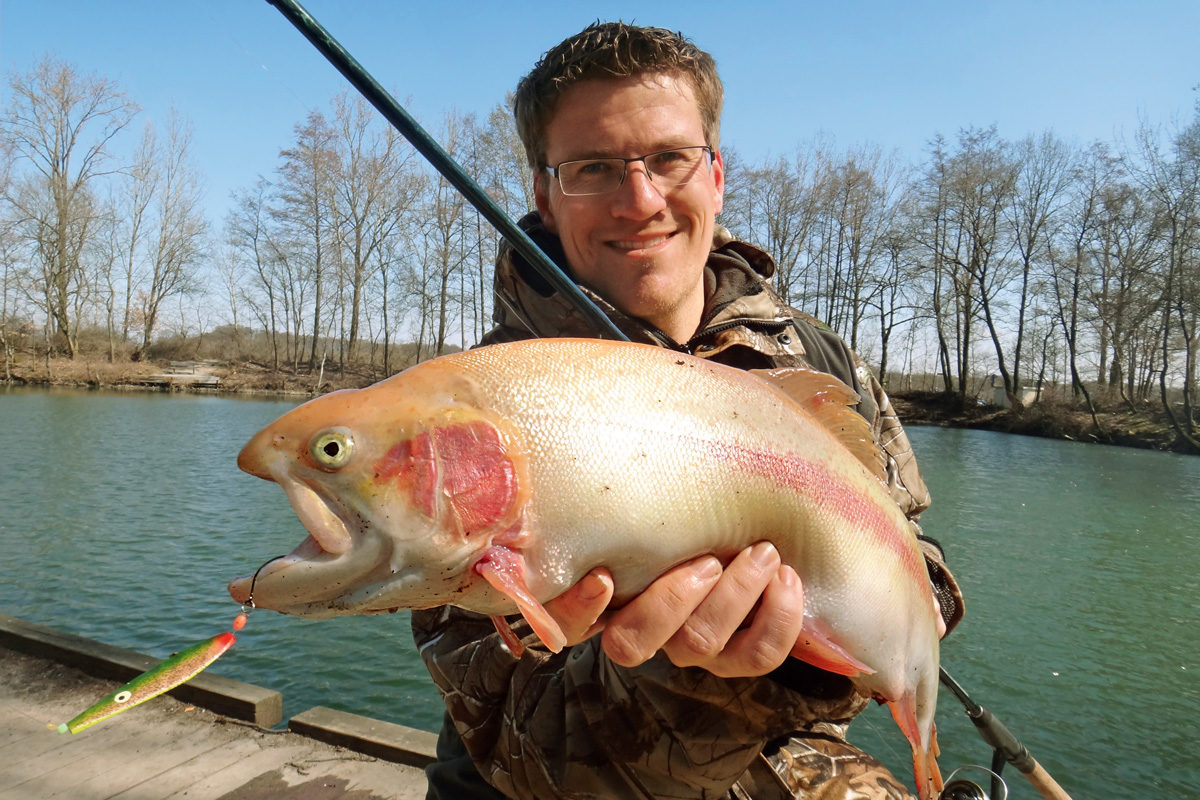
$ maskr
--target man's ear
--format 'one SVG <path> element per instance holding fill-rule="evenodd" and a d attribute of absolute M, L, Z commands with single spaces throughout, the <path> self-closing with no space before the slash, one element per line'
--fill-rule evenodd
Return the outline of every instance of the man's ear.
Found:
<path fill-rule="evenodd" d="M 713 156 L 713 164 L 712 166 L 715 189 L 714 215 L 720 215 L 723 207 L 724 177 L 724 173 L 723 160 L 719 151 L 714 151 Z"/>
<path fill-rule="evenodd" d="M 551 177 L 545 169 L 535 171 L 533 178 L 534 196 L 536 208 L 546 229 L 554 235 L 558 235 L 556 221 L 550 206 L 549 194 L 551 190 Z"/>

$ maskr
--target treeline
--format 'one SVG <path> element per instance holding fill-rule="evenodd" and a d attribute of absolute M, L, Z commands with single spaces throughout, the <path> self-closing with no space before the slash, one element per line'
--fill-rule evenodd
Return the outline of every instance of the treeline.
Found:
<path fill-rule="evenodd" d="M 385 373 L 396 342 L 412 343 L 419 358 L 472 344 L 490 324 L 491 268 L 499 240 L 488 224 L 365 103 L 346 92 L 298 122 L 276 161 L 238 190 L 225 219 L 211 229 L 200 205 L 200 172 L 191 160 L 189 127 L 174 115 L 163 130 L 134 130 L 138 107 L 116 85 L 49 58 L 25 74 L 14 75 L 0 133 L 0 259 L 3 263 L 2 338 L 7 358 L 17 342 L 72 356 L 88 341 L 114 358 L 143 352 L 162 336 L 182 338 L 226 325 L 263 331 L 269 350 L 236 354 L 295 371 L 379 359 Z M 1194 437 L 1200 310 L 1200 112 L 1191 122 L 1163 127 L 1144 124 L 1130 142 L 1073 144 L 1048 133 L 1007 141 L 992 127 L 933 137 L 920 163 L 912 164 L 871 145 L 844 149 L 820 140 L 757 162 L 743 162 L 734 143 L 724 143 L 727 189 L 722 221 L 734 234 L 767 248 L 779 265 L 777 287 L 793 304 L 829 322 L 882 374 L 933 372 L 946 393 L 973 397 L 981 375 L 992 374 L 1016 406 L 1050 385 L 1062 387 L 1082 402 L 1159 403 L 1174 415 L 1181 435 Z M 486 119 L 450 113 L 432 128 L 439 141 L 513 218 L 532 208 L 527 168 L 507 110 L 499 104 Z"/>

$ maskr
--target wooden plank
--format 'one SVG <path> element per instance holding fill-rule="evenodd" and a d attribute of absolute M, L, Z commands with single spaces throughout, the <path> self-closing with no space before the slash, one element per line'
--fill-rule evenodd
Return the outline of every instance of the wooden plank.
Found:
<path fill-rule="evenodd" d="M 198 752 L 154 774 L 145 775 L 142 782 L 105 800 L 161 800 L 180 793 L 191 800 L 203 800 L 204 796 L 198 792 L 197 786 L 214 773 L 245 759 L 262 750 L 262 744 L 253 738 L 242 736 L 212 748 Z"/>
<path fill-rule="evenodd" d="M 79 734 L 63 736 L 69 741 L 66 747 L 46 752 L 22 765 L 16 777 L 20 779 L 0 791 L 0 800 L 75 798 L 90 796 L 106 796 L 114 790 L 122 790 L 137 782 L 142 759 L 157 748 L 184 734 L 185 727 L 155 718 L 153 726 L 144 718 L 131 724 L 118 725 L 115 718 L 106 730 L 90 729 Z"/>
<path fill-rule="evenodd" d="M 97 736 L 97 747 L 85 758 L 74 762 L 70 770 L 60 770 L 53 783 L 35 795 L 40 800 L 74 800 L 81 797 L 110 797 L 133 789 L 146 783 L 148 779 L 182 763 L 219 749 L 224 749 L 238 739 L 238 732 L 224 731 L 217 725 L 196 725 L 193 720 L 179 720 L 175 725 L 156 717 L 135 733 L 101 744 Z M 79 736 L 85 736 L 92 731 L 88 730 Z M 0 800 L 10 800 L 1 794 Z"/>
<path fill-rule="evenodd" d="M 436 734 L 325 707 L 317 706 L 289 719 L 289 729 L 314 739 L 332 744 L 351 748 L 356 751 L 390 761 L 423 768 L 436 759 Z"/>
<path fill-rule="evenodd" d="M 302 776 L 297 766 L 303 767 L 305 761 L 316 761 L 317 754 L 312 745 L 299 737 L 295 740 L 253 753 L 210 772 L 207 776 L 187 788 L 166 796 L 172 800 L 193 800 L 197 798 L 213 798 L 222 797 L 237 790 L 262 775 L 279 771 L 282 777 L 285 769 L 289 775 Z"/>

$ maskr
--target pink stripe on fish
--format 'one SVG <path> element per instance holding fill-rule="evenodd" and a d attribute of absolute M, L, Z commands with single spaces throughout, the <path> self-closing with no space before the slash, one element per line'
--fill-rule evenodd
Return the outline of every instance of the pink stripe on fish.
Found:
<path fill-rule="evenodd" d="M 737 447 L 728 443 L 712 442 L 712 449 L 717 457 L 743 471 L 768 478 L 778 485 L 791 489 L 810 498 L 818 507 L 828 510 L 850 523 L 854 528 L 867 534 L 880 545 L 894 552 L 908 574 L 922 585 L 928 584 L 928 574 L 918 551 L 909 544 L 903 532 L 897 530 L 897 517 L 889 515 L 877 505 L 845 483 L 822 465 L 796 456 L 769 451 Z"/>

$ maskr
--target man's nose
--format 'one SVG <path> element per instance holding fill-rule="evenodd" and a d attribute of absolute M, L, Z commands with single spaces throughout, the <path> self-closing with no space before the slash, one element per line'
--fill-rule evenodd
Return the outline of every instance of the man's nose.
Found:
<path fill-rule="evenodd" d="M 614 215 L 621 216 L 629 215 L 644 218 L 660 211 L 666 204 L 665 197 L 658 185 L 653 182 L 644 162 L 639 161 L 627 164 L 625 178 L 614 199 Z"/>

